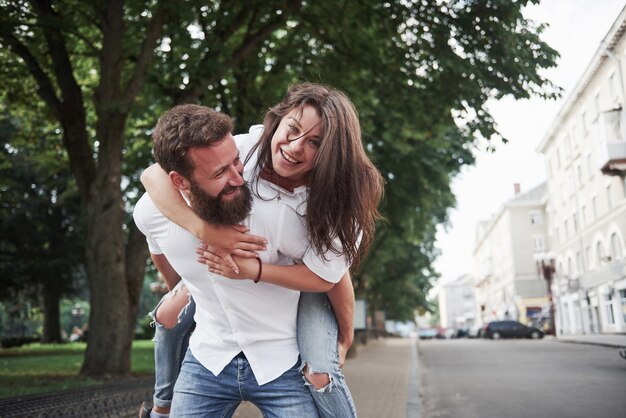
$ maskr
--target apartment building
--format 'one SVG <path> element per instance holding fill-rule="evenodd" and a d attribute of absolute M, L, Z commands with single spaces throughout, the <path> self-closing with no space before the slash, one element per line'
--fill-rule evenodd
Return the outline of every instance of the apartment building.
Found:
<path fill-rule="evenodd" d="M 478 224 L 474 254 L 477 275 L 475 280 L 477 311 L 477 316 L 483 323 L 499 319 L 514 319 L 527 323 L 543 326 L 549 311 L 548 306 L 546 282 L 538 270 L 537 265 L 533 257 L 536 253 L 546 251 L 547 234 L 544 210 L 547 189 L 544 183 L 527 192 L 521 194 L 519 185 L 515 185 L 515 196 L 505 204 L 493 218 Z"/>
<path fill-rule="evenodd" d="M 474 326 L 476 314 L 473 279 L 468 275 L 463 275 L 454 280 L 442 284 L 439 289 L 438 294 L 438 300 L 440 319 L 440 323 L 443 328 L 456 329 L 470 328 Z"/>
<path fill-rule="evenodd" d="M 546 210 L 548 244 L 555 257 L 555 275 L 553 290 L 557 313 L 556 320 L 557 332 L 561 334 L 582 333 L 607 333 L 626 332 L 626 254 L 624 237 L 626 237 L 626 140 L 625 82 L 626 72 L 626 7 L 608 32 L 576 87 L 568 98 L 538 147 L 538 151 L 545 155 L 548 172 Z"/>

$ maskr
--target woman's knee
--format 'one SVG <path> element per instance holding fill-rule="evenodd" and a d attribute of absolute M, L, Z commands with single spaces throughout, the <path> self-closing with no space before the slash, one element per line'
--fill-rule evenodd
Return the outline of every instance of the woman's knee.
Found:
<path fill-rule="evenodd" d="M 303 370 L 304 377 L 306 378 L 307 382 L 311 384 L 315 389 L 319 391 L 323 390 L 330 385 L 332 380 L 329 373 L 323 372 L 312 372 L 308 364 L 306 364 Z"/>

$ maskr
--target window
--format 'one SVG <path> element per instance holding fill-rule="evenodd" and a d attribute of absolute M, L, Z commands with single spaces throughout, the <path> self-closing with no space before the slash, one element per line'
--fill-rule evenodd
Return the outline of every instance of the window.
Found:
<path fill-rule="evenodd" d="M 582 186 L 583 182 L 582 168 L 580 164 L 579 163 L 576 167 L 577 174 L 578 180 L 578 187 L 580 188 Z"/>
<path fill-rule="evenodd" d="M 577 232 L 579 228 L 578 220 L 578 216 L 577 213 L 573 213 L 572 217 L 573 219 L 573 224 L 574 232 Z"/>
<path fill-rule="evenodd" d="M 608 185 L 606 188 L 607 207 L 608 210 L 611 210 L 613 207 L 611 185 Z"/>
<path fill-rule="evenodd" d="M 598 266 L 602 265 L 605 260 L 604 254 L 604 250 L 601 242 L 597 242 L 596 247 L 596 252 L 597 264 Z"/>
<path fill-rule="evenodd" d="M 615 320 L 613 310 L 613 297 L 612 293 L 609 293 L 605 295 L 605 310 L 607 318 L 607 323 L 610 324 L 615 324 Z"/>
<path fill-rule="evenodd" d="M 586 158 L 587 162 L 588 175 L 589 179 L 593 178 L 593 174 L 594 170 L 592 165 L 592 161 L 591 154 L 587 154 Z"/>
<path fill-rule="evenodd" d="M 583 227 L 587 225 L 587 210 L 585 205 L 583 205 L 581 209 L 582 215 L 582 225 Z"/>
<path fill-rule="evenodd" d="M 592 205 L 594 220 L 598 218 L 598 214 L 597 201 L 596 196 L 593 196 L 592 199 Z"/>
<path fill-rule="evenodd" d="M 572 142 L 571 137 L 568 135 L 565 139 L 565 155 L 566 161 L 565 159 L 566 164 L 569 163 L 570 160 L 572 156 L 571 154 Z"/>
<path fill-rule="evenodd" d="M 570 235 L 568 222 L 566 219 L 564 222 L 564 233 L 565 239 L 569 238 Z"/>
<path fill-rule="evenodd" d="M 619 293 L 619 297 L 622 304 L 622 315 L 624 318 L 624 323 L 626 323 L 626 289 L 620 289 Z"/>
<path fill-rule="evenodd" d="M 612 73 L 609 77 L 609 85 L 611 97 L 614 101 L 615 100 L 619 98 L 619 93 L 618 95 L 619 90 L 619 86 L 617 84 L 617 78 L 615 73 Z"/>
<path fill-rule="evenodd" d="M 556 227 L 555 228 L 555 240 L 557 244 L 561 242 L 562 241 L 559 228 L 558 226 Z"/>
<path fill-rule="evenodd" d="M 544 239 L 543 236 L 539 235 L 535 235 L 534 237 L 533 235 L 533 248 L 535 252 L 545 251 Z"/>
<path fill-rule="evenodd" d="M 611 256 L 612 260 L 618 260 L 622 258 L 622 248 L 618 234 L 614 232 L 611 236 L 610 240 L 611 244 Z"/>
<path fill-rule="evenodd" d="M 539 226 L 543 224 L 543 217 L 541 212 L 539 211 L 531 211 L 530 214 L 530 221 L 531 225 L 535 226 Z"/>
<path fill-rule="evenodd" d="M 556 150 L 557 169 L 561 167 L 561 163 L 560 150 L 558 147 Z"/>
<path fill-rule="evenodd" d="M 594 109 L 597 117 L 599 116 L 601 107 L 600 104 L 600 93 L 597 93 L 594 97 Z"/>
<path fill-rule="evenodd" d="M 569 257 L 567 263 L 567 274 L 569 277 L 573 277 L 575 276 L 574 272 L 573 261 L 571 257 Z"/>
<path fill-rule="evenodd" d="M 587 112 L 585 111 L 583 111 L 581 116 L 581 120 L 582 126 L 583 135 L 586 136 L 588 135 L 588 131 Z"/>
<path fill-rule="evenodd" d="M 581 254 L 580 252 L 576 252 L 576 267 L 579 274 L 582 274 L 583 270 L 582 259 Z"/>
<path fill-rule="evenodd" d="M 585 250 L 585 254 L 586 260 L 588 266 L 592 259 L 591 256 L 591 250 L 590 246 L 587 246 Z"/>

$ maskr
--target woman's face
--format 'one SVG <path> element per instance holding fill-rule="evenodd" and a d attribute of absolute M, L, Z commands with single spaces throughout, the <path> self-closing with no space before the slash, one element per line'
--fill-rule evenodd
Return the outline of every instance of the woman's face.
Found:
<path fill-rule="evenodd" d="M 297 107 L 284 116 L 272 138 L 271 142 L 272 162 L 275 172 L 282 177 L 292 180 L 300 180 L 305 185 L 308 174 L 313 168 L 316 155 L 321 144 L 321 120 L 315 108 L 308 106 L 303 106 L 301 114 Z"/>

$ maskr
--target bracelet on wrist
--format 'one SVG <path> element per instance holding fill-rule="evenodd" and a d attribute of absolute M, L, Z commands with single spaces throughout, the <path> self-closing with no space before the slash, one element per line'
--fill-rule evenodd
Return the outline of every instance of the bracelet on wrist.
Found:
<path fill-rule="evenodd" d="M 254 283 L 258 283 L 260 280 L 262 272 L 262 262 L 261 260 L 257 255 L 256 260 L 258 261 L 259 269 L 257 277 L 254 279 Z"/>

